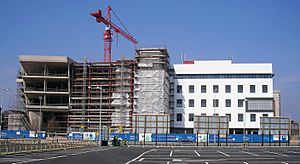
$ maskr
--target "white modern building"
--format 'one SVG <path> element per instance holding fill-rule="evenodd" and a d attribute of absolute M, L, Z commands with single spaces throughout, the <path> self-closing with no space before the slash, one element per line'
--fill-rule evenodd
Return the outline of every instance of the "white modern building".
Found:
<path fill-rule="evenodd" d="M 273 80 L 272 63 L 234 63 L 230 60 L 207 60 L 205 61 L 194 61 L 184 62 L 184 64 L 174 64 L 171 69 L 173 69 L 173 76 L 171 73 L 171 89 L 173 86 L 174 93 L 171 92 L 171 100 L 170 107 L 173 118 L 173 127 L 172 132 L 179 133 L 193 133 L 194 123 L 194 115 L 205 115 L 209 116 L 213 115 L 228 116 L 230 121 L 229 124 L 229 134 L 242 134 L 244 129 L 248 133 L 257 134 L 260 127 L 260 117 L 274 117 Z"/>

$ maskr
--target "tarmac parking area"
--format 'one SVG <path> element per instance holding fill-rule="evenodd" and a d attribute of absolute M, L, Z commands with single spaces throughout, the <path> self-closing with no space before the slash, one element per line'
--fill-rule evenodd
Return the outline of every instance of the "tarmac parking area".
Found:
<path fill-rule="evenodd" d="M 222 163 L 240 163 L 245 164 L 260 163 L 278 163 L 282 164 L 293 163 L 300 163 L 300 148 L 296 147 L 270 147 L 266 148 L 260 147 L 245 148 L 237 147 L 153 147 L 153 149 L 145 152 L 136 158 L 126 163 L 164 163 L 168 164 L 175 163 L 202 163 L 207 164 Z"/>

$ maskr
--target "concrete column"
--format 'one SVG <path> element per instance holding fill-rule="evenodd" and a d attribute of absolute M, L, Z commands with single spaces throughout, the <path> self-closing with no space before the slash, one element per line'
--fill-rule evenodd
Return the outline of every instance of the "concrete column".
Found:
<path fill-rule="evenodd" d="M 46 105 L 46 100 L 47 98 L 45 94 L 43 96 L 43 101 L 42 103 L 45 107 Z"/>
<path fill-rule="evenodd" d="M 44 64 L 44 75 L 45 77 L 48 71 L 47 70 L 47 66 L 48 65 Z"/>

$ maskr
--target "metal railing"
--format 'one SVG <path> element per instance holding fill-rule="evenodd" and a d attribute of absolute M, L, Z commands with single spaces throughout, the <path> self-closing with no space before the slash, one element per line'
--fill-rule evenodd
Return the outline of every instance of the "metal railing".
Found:
<path fill-rule="evenodd" d="M 79 148 L 93 145 L 97 145 L 96 144 L 95 142 L 67 142 L 57 143 L 59 142 L 53 143 L 40 143 L 40 141 L 24 140 L 23 141 L 5 142 L 1 141 L 0 144 L 0 155 L 22 153 L 38 152 L 47 151 L 64 150 L 68 149 Z"/>

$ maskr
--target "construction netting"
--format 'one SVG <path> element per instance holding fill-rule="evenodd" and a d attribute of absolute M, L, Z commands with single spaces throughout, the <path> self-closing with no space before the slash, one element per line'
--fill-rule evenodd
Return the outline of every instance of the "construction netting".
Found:
<path fill-rule="evenodd" d="M 167 78 L 167 74 L 165 70 L 138 70 L 135 75 L 134 88 L 134 102 L 134 112 L 137 113 L 146 113 L 151 114 L 168 113 L 169 99 L 169 84 Z"/>

